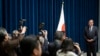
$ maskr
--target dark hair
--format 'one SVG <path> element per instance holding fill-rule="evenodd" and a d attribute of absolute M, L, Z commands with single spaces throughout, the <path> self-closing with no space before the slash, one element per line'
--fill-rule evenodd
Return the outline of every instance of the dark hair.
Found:
<path fill-rule="evenodd" d="M 28 36 L 25 38 L 20 42 L 20 46 L 22 53 L 24 56 L 29 55 L 31 55 L 34 49 L 37 48 L 38 48 L 39 44 L 39 42 L 36 37 L 31 35 L 32 36 Z"/>
<path fill-rule="evenodd" d="M 61 46 L 62 52 L 73 51 L 74 47 L 73 41 L 70 39 L 66 39 L 62 42 Z"/>
<path fill-rule="evenodd" d="M 61 40 L 64 35 L 64 32 L 60 31 L 56 31 L 55 35 L 55 39 Z"/>
<path fill-rule="evenodd" d="M 4 40 L 7 33 L 6 29 L 1 27 L 0 30 L 0 42 L 1 44 Z"/>

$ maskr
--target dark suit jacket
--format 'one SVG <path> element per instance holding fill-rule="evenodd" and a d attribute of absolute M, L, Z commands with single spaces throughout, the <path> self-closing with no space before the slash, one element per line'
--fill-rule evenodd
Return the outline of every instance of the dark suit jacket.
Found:
<path fill-rule="evenodd" d="M 44 43 L 42 47 L 42 56 L 48 56 L 49 55 L 48 48 L 48 40 L 46 39 L 44 39 Z"/>
<path fill-rule="evenodd" d="M 85 31 L 84 34 L 85 40 L 89 39 L 93 39 L 94 41 L 92 43 L 96 42 L 98 33 L 97 27 L 95 26 L 94 25 L 91 32 L 89 31 L 89 27 L 85 27 Z"/>
<path fill-rule="evenodd" d="M 49 51 L 49 56 L 56 56 L 57 49 L 58 50 L 59 50 L 61 46 L 61 42 L 62 41 L 58 40 L 53 41 L 55 42 L 49 43 L 49 47 L 48 45 L 49 49 L 48 47 Z"/>
<path fill-rule="evenodd" d="M 9 40 L 7 41 L 3 41 L 0 45 L 0 56 L 17 56 L 16 51 L 15 53 L 15 49 L 19 44 L 19 43 L 23 38 L 24 36 L 23 35 L 19 35 L 17 39 Z"/>

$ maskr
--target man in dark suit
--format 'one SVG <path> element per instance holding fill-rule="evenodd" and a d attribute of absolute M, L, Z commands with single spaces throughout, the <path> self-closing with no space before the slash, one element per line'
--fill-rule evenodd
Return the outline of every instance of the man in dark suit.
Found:
<path fill-rule="evenodd" d="M 60 31 L 56 31 L 55 36 L 54 35 L 55 39 L 53 43 L 49 43 L 49 47 L 48 45 L 50 56 L 56 56 L 57 49 L 58 51 L 61 47 L 61 45 L 63 41 L 66 37 L 64 32 Z"/>
<path fill-rule="evenodd" d="M 89 26 L 85 27 L 84 37 L 86 41 L 87 49 L 87 56 L 91 56 L 91 52 L 93 55 L 94 56 L 96 56 L 96 44 L 98 32 L 97 33 L 97 28 L 98 27 L 94 26 L 94 22 L 91 18 L 88 23 L 88 25 Z"/>
<path fill-rule="evenodd" d="M 15 49 L 19 44 L 22 39 L 23 39 L 24 35 L 23 35 L 26 31 L 26 27 L 23 27 L 21 34 L 20 32 L 16 39 L 9 39 L 9 37 L 6 29 L 4 28 L 0 28 L 0 56 L 17 56 L 17 54 L 15 50 Z"/>
<path fill-rule="evenodd" d="M 47 37 L 48 33 L 47 30 L 41 30 L 41 32 L 39 32 L 39 34 L 38 38 L 41 44 L 42 50 L 42 56 L 48 56 L 49 54 L 48 48 L 48 44 L 49 42 Z"/>

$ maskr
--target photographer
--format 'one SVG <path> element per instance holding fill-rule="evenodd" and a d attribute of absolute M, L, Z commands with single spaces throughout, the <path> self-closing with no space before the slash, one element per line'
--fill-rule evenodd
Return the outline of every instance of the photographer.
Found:
<path fill-rule="evenodd" d="M 48 48 L 48 40 L 47 36 L 48 34 L 47 30 L 42 29 L 44 28 L 44 23 L 41 23 L 39 26 L 40 31 L 38 37 L 39 40 L 42 46 L 42 56 L 48 56 L 49 55 Z"/>
<path fill-rule="evenodd" d="M 23 35 L 24 38 L 26 31 L 27 27 L 25 26 L 24 25 L 24 24 L 26 20 L 27 19 L 21 19 L 19 22 L 19 29 L 18 30 L 14 30 L 12 33 L 12 40 L 18 39 L 20 37 L 18 37 L 20 34 Z M 18 43 L 18 45 L 15 49 L 16 52 L 18 56 L 21 56 L 22 54 L 20 49 L 20 45 Z"/>
<path fill-rule="evenodd" d="M 21 19 L 19 22 L 19 27 L 18 32 L 22 34 L 25 32 L 22 32 L 22 30 L 24 27 L 27 29 L 26 25 L 25 27 L 24 25 L 24 24 L 26 21 L 26 19 Z"/>
<path fill-rule="evenodd" d="M 14 30 L 12 34 L 12 40 L 17 40 L 15 39 L 21 38 L 17 36 L 22 35 L 24 38 L 26 30 L 26 26 L 24 26 L 21 30 L 22 32 L 17 31 L 19 30 Z M 19 44 L 15 47 L 17 48 L 14 48 L 16 53 L 17 53 L 18 56 L 19 56 L 23 55 L 21 54 L 20 45 Z"/>
<path fill-rule="evenodd" d="M 22 40 L 24 36 L 22 34 L 23 33 L 27 32 L 26 31 L 26 27 L 23 27 L 22 32 L 18 35 L 17 39 L 12 39 L 14 40 L 10 39 L 9 38 L 8 34 L 5 28 L 0 28 L 0 56 L 17 56 L 17 54 L 15 50 L 15 49 L 19 44 L 21 40 Z"/>

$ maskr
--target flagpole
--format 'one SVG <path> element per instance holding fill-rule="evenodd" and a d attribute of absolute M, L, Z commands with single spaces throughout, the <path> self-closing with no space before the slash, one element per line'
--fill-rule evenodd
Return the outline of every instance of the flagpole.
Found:
<path fill-rule="evenodd" d="M 62 5 L 64 5 L 64 0 L 62 0 Z"/>
<path fill-rule="evenodd" d="M 64 0 L 62 0 L 63 11 L 64 10 Z M 65 29 L 65 33 L 66 33 L 66 29 Z M 67 28 L 65 27 L 65 28 Z"/>
<path fill-rule="evenodd" d="M 64 1 L 62 1 L 62 5 L 64 5 Z"/>
<path fill-rule="evenodd" d="M 64 10 L 64 0 L 62 0 L 62 5 Z M 66 30 L 65 28 L 64 34 L 65 32 L 65 37 L 66 35 Z M 66 26 L 64 27 L 66 28 Z"/>

